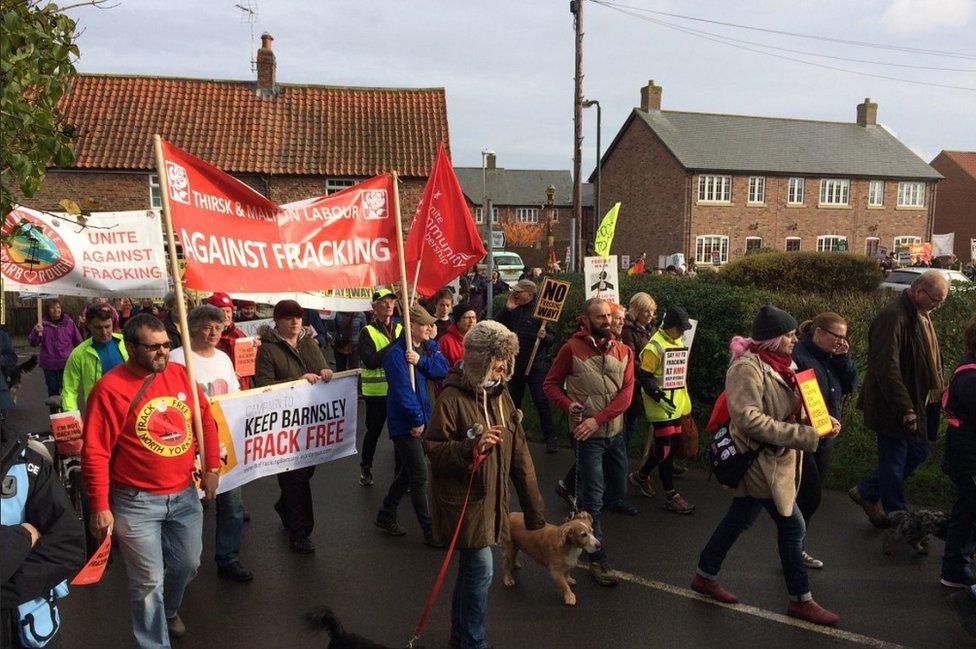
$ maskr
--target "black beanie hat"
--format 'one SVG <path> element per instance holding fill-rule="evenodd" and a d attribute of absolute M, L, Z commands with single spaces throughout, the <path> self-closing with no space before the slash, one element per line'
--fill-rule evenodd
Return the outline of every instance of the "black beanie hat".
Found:
<path fill-rule="evenodd" d="M 456 324 L 458 320 L 462 318 L 466 312 L 471 311 L 475 311 L 474 307 L 466 303 L 463 302 L 458 304 L 452 309 L 451 316 L 451 321 Z"/>
<path fill-rule="evenodd" d="M 770 304 L 762 306 L 754 320 L 752 327 L 752 339 L 756 341 L 769 340 L 783 335 L 797 328 L 797 322 L 790 314 Z"/>

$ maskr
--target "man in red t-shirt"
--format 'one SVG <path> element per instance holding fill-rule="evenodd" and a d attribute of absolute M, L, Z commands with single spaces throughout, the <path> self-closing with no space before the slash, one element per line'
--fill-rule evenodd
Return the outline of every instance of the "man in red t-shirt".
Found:
<path fill-rule="evenodd" d="M 170 647 L 170 637 L 180 637 L 187 631 L 178 614 L 184 591 L 199 565 L 202 548 L 202 508 L 192 476 L 197 448 L 193 428 L 191 388 L 198 390 L 203 426 L 205 471 L 201 481 L 206 500 L 215 497 L 220 466 L 218 433 L 206 397 L 198 387 L 192 386 L 183 367 L 168 360 L 170 342 L 163 323 L 150 314 L 138 314 L 126 322 L 123 336 L 129 359 L 106 374 L 96 383 L 89 397 L 85 421 L 85 442 L 82 454 L 82 470 L 92 511 L 90 528 L 98 541 L 108 534 L 115 534 L 128 573 L 134 635 L 140 647 Z"/>

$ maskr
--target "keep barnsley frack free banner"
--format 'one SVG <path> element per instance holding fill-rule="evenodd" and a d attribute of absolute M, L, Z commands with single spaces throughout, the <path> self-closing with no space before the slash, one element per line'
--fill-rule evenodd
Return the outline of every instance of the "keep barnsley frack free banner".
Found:
<path fill-rule="evenodd" d="M 300 292 L 339 288 L 354 288 L 391 283 L 399 279 L 394 204 L 397 189 L 391 174 L 380 175 L 334 194 L 291 203 L 280 206 L 219 169 L 163 140 L 162 150 L 168 187 L 170 214 L 176 238 L 181 242 L 186 263 L 184 282 L 189 289 L 228 292 Z"/>
<path fill-rule="evenodd" d="M 0 248 L 0 274 L 3 278 L 4 290 L 86 297 L 109 296 L 144 297 L 163 297 L 167 291 L 167 275 L 159 217 L 153 211 L 138 211 L 94 213 L 85 217 L 87 228 L 76 224 L 77 217 L 54 213 L 45 213 L 19 206 L 6 215 L 0 227 L 6 241 Z"/>
<path fill-rule="evenodd" d="M 342 458 L 356 453 L 358 371 L 335 374 L 330 382 L 321 381 L 313 385 L 303 379 L 268 387 L 212 397 L 212 412 L 218 426 L 222 466 L 218 493 L 223 493 L 258 478 Z"/>

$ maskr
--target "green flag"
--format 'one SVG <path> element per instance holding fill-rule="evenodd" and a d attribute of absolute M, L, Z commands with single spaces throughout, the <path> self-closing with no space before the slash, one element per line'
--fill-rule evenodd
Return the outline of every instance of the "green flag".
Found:
<path fill-rule="evenodd" d="M 603 257 L 609 257 L 611 245 L 621 203 L 617 202 L 613 206 L 604 216 L 595 235 L 594 248 L 596 255 Z"/>

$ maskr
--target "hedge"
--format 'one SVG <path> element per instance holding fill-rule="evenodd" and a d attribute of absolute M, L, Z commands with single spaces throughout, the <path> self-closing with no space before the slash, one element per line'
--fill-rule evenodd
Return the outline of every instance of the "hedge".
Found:
<path fill-rule="evenodd" d="M 732 286 L 750 286 L 758 289 L 789 292 L 816 293 L 831 295 L 846 292 L 872 292 L 878 288 L 882 277 L 877 261 L 867 256 L 853 253 L 819 252 L 769 252 L 747 255 L 722 267 L 716 275 L 719 282 Z"/>

